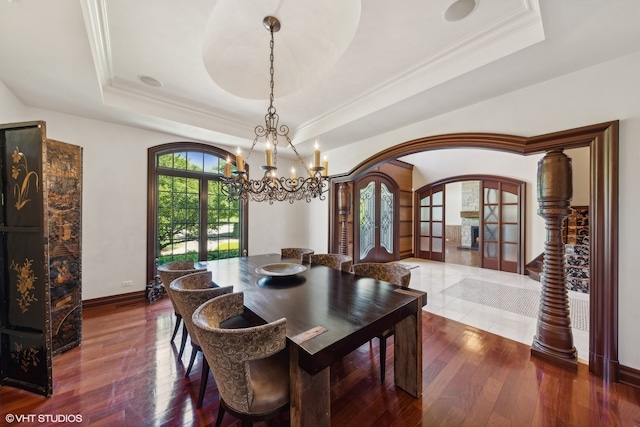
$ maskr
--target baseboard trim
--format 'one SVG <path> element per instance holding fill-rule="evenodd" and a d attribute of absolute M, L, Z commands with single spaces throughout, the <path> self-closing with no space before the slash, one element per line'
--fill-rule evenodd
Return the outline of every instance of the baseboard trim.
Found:
<path fill-rule="evenodd" d="M 636 388 L 640 388 L 640 370 L 639 370 L 621 365 L 620 364 L 618 372 L 618 378 L 619 382 L 629 385 Z"/>
<path fill-rule="evenodd" d="M 141 302 L 146 301 L 146 294 L 144 290 L 134 292 L 116 295 L 109 296 L 86 300 L 82 302 L 84 309 L 99 307 L 107 305 L 117 304 L 122 305 L 122 304 L 137 303 Z"/>

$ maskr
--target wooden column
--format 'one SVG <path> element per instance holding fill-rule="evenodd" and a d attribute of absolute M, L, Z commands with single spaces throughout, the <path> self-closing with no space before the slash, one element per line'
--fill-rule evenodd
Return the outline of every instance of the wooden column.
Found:
<path fill-rule="evenodd" d="M 539 206 L 538 214 L 545 219 L 547 238 L 545 244 L 543 269 L 540 278 L 542 289 L 537 324 L 537 332 L 531 348 L 531 354 L 556 364 L 577 370 L 577 352 L 574 346 L 570 321 L 568 293 L 566 284 L 564 243 L 562 239 L 562 221 L 572 213 L 570 203 L 572 196 L 572 179 L 571 160 L 560 149 L 548 152 L 538 163 L 537 184 L 537 193 Z"/>
<path fill-rule="evenodd" d="M 348 220 L 352 207 L 351 208 L 352 203 L 351 190 L 349 183 L 344 182 L 339 184 L 338 191 L 338 212 L 340 219 L 341 227 L 339 249 L 339 254 L 348 255 Z"/>

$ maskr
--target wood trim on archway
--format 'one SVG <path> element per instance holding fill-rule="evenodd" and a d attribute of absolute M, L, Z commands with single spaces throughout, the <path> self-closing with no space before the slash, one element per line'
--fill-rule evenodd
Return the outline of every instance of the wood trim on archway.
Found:
<path fill-rule="evenodd" d="M 619 375 L 618 344 L 618 200 L 619 185 L 618 168 L 619 144 L 619 121 L 612 121 L 573 129 L 530 137 L 484 133 L 464 133 L 430 136 L 405 142 L 382 151 L 368 158 L 346 174 L 333 177 L 333 182 L 349 181 L 381 163 L 407 155 L 430 150 L 457 148 L 481 148 L 526 155 L 541 153 L 553 149 L 564 149 L 590 147 L 591 156 L 590 165 L 591 186 L 590 203 L 590 278 L 591 282 L 590 297 L 589 366 L 590 371 L 608 381 L 617 381 Z M 330 222 L 330 231 L 336 226 Z"/>

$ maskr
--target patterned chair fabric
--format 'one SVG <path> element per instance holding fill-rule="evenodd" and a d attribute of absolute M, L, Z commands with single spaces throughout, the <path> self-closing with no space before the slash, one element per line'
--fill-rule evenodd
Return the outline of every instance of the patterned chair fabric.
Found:
<path fill-rule="evenodd" d="M 197 332 L 192 320 L 192 316 L 195 310 L 205 302 L 220 295 L 232 292 L 232 286 L 222 287 L 217 287 L 212 281 L 212 274 L 209 270 L 185 275 L 177 278 L 171 282 L 169 286 L 174 297 L 175 303 L 183 317 L 185 326 L 191 339 L 192 349 L 190 360 L 185 374 L 185 378 L 189 376 L 197 355 L 202 350 L 197 336 Z M 209 373 L 209 367 L 205 359 L 203 361 L 201 375 L 200 391 L 199 391 L 197 406 L 199 409 L 202 405 Z"/>
<path fill-rule="evenodd" d="M 173 306 L 176 320 L 176 322 L 170 342 L 174 340 L 182 320 L 182 316 L 176 306 L 169 286 L 172 281 L 179 277 L 195 272 L 206 271 L 206 268 L 202 268 L 196 269 L 193 261 L 174 261 L 158 266 L 157 271 L 159 276 Z M 185 327 L 183 325 L 183 334 L 178 358 L 182 357 L 187 337 L 187 332 Z"/>
<path fill-rule="evenodd" d="M 180 313 L 175 307 L 169 286 L 172 281 L 179 277 L 196 272 L 202 271 L 206 271 L 206 268 L 202 268 L 196 269 L 193 261 L 174 261 L 158 266 L 157 270 L 163 285 L 168 294 L 176 313 Z"/>
<path fill-rule="evenodd" d="M 339 254 L 334 254 L 331 253 L 327 254 L 310 254 L 310 262 L 313 264 L 319 264 L 327 266 L 334 269 L 338 269 L 347 272 L 351 272 L 353 261 L 351 257 L 347 255 Z"/>
<path fill-rule="evenodd" d="M 392 283 L 403 288 L 407 288 L 409 285 L 411 277 L 411 273 L 409 269 L 395 263 L 359 263 L 353 265 L 353 272 L 357 275 L 365 276 Z"/>
<path fill-rule="evenodd" d="M 212 273 L 209 271 L 203 271 L 182 276 L 171 282 L 170 289 L 174 296 L 175 302 L 179 310 L 183 317 L 189 335 L 193 344 L 199 345 L 195 327 L 192 320 L 192 316 L 195 310 L 205 302 L 220 295 L 232 292 L 233 286 L 217 287 L 212 281 Z"/>
<path fill-rule="evenodd" d="M 310 262 L 309 258 L 311 254 L 314 254 L 314 250 L 306 248 L 281 248 L 281 256 L 284 258 L 293 258 L 298 259 L 305 262 Z"/>
<path fill-rule="evenodd" d="M 411 277 L 410 270 L 400 265 L 393 263 L 359 263 L 352 266 L 354 274 L 373 278 L 395 284 L 404 288 L 408 288 Z M 384 383 L 385 379 L 386 347 L 386 340 L 394 334 L 394 329 L 390 328 L 378 335 L 380 352 L 380 373 L 381 383 Z"/>
<path fill-rule="evenodd" d="M 216 425 L 220 425 L 225 409 L 237 417 L 268 419 L 289 408 L 289 358 L 286 349 L 286 319 L 283 318 L 268 324 L 240 329 L 224 329 L 220 327 L 224 321 L 243 312 L 243 292 L 222 295 L 203 304 L 193 313 L 193 319 L 204 354 L 213 372 L 221 398 L 221 403 Z"/>

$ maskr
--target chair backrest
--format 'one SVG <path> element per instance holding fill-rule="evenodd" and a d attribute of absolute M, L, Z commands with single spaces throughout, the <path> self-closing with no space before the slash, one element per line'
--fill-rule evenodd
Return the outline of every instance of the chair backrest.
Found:
<path fill-rule="evenodd" d="M 402 266 L 395 263 L 359 263 L 352 266 L 354 274 L 373 278 L 389 282 L 401 287 L 408 288 L 411 276 L 410 270 Z"/>
<path fill-rule="evenodd" d="M 313 264 L 319 264 L 327 266 L 332 268 L 341 270 L 347 272 L 351 272 L 353 261 L 351 257 L 347 255 L 330 253 L 328 254 L 310 254 L 310 262 Z"/>
<path fill-rule="evenodd" d="M 220 287 L 213 287 L 216 285 L 212 281 L 212 273 L 208 271 L 189 274 L 179 277 L 170 283 L 170 287 L 174 300 L 179 312 L 182 316 L 189 335 L 193 344 L 200 345 L 196 334 L 197 332 L 193 324 L 192 317 L 195 310 L 206 301 L 224 294 L 232 293 L 232 286 Z"/>
<path fill-rule="evenodd" d="M 287 258 L 294 258 L 307 262 L 311 261 L 309 259 L 310 255 L 314 253 L 314 250 L 306 248 L 281 248 L 281 253 L 282 257 Z"/>
<path fill-rule="evenodd" d="M 243 312 L 243 292 L 222 295 L 201 305 L 193 314 L 193 323 L 199 336 L 200 345 L 214 376 L 221 397 L 228 406 L 242 413 L 250 413 L 253 400 L 253 392 L 249 362 L 253 360 L 267 358 L 285 349 L 286 343 L 286 319 L 283 318 L 268 324 L 253 327 L 236 329 L 226 329 L 220 328 L 220 324 L 226 320 Z"/>
<path fill-rule="evenodd" d="M 177 278 L 192 273 L 202 271 L 206 271 L 206 268 L 200 268 L 196 269 L 193 261 L 174 261 L 157 266 L 157 272 L 170 299 L 176 313 L 180 313 L 179 309 L 176 307 L 172 293 L 170 289 L 170 283 Z"/>

